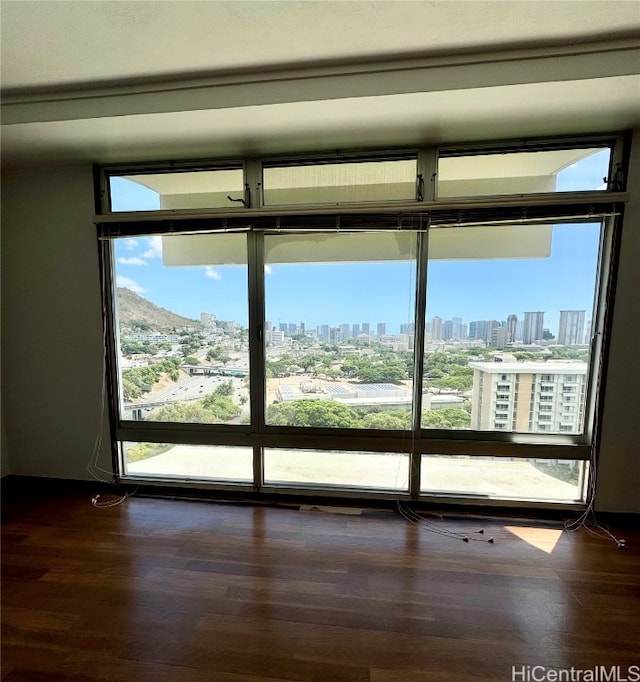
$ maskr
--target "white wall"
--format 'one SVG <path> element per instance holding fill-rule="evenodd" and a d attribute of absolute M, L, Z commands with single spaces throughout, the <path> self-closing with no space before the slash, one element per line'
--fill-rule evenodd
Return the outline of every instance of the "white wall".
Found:
<path fill-rule="evenodd" d="M 626 205 L 622 240 L 606 386 L 596 501 L 598 510 L 640 513 L 640 285 L 640 130 L 635 130 L 629 172 L 630 202 Z"/>
<path fill-rule="evenodd" d="M 101 311 L 95 230 L 92 222 L 93 208 L 91 167 L 87 166 L 14 171 L 3 176 L 2 215 L 3 404 L 10 470 L 13 474 L 88 479 L 87 467 L 101 421 L 100 398 L 102 375 Z M 640 512 L 640 473 L 638 388 L 640 384 L 638 295 L 640 291 L 640 143 L 640 130 L 634 144 L 631 182 L 635 188 L 625 221 L 606 392 L 597 502 L 600 510 Z M 102 421 L 104 438 L 100 461 L 107 469 L 110 461 L 106 416 Z"/>
<path fill-rule="evenodd" d="M 102 372 L 101 310 L 96 239 L 93 223 L 92 172 L 90 165 L 80 167 L 22 170 L 4 174 L 2 190 L 2 332 L 3 405 L 10 469 L 13 474 L 77 479 L 88 478 L 86 465 L 90 461 L 98 429 L 104 430 L 103 463 L 109 462 L 107 431 L 100 412 Z"/>

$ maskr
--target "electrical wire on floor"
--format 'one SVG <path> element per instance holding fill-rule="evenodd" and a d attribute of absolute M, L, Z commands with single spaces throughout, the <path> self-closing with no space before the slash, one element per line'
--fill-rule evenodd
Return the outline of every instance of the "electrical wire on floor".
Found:
<path fill-rule="evenodd" d="M 136 488 L 130 491 L 125 492 L 124 494 L 114 499 L 101 501 L 101 494 L 96 494 L 91 500 L 92 506 L 99 508 L 110 508 L 118 506 L 124 502 L 128 498 L 136 494 L 138 488 L 136 485 Z"/>
<path fill-rule="evenodd" d="M 102 428 L 104 420 L 105 408 L 106 379 L 105 374 L 105 364 L 103 358 L 102 386 L 101 393 L 101 400 L 99 422 L 91 458 L 86 467 L 88 472 L 94 480 L 103 483 L 113 483 L 113 471 L 107 470 L 101 467 L 98 462 L 102 443 Z"/>
<path fill-rule="evenodd" d="M 437 523 L 426 519 L 414 511 L 405 503 L 398 501 L 397 506 L 398 511 L 403 518 L 423 530 L 448 538 L 461 541 L 468 543 L 473 541 L 494 544 L 494 538 L 477 537 L 477 535 L 484 535 L 484 529 L 480 529 L 469 533 L 454 531 L 448 528 L 444 528 Z"/>
<path fill-rule="evenodd" d="M 595 503 L 596 481 L 596 465 L 595 448 L 593 446 L 590 459 L 590 477 L 587 495 L 587 505 L 583 513 L 577 518 L 571 521 L 565 519 L 564 526 L 565 531 L 577 531 L 581 528 L 598 537 L 611 540 L 616 544 L 618 548 L 623 548 L 627 545 L 625 540 L 614 535 L 610 530 L 607 524 L 600 522 L 597 518 L 594 507 Z"/>
<path fill-rule="evenodd" d="M 598 374 L 595 389 L 596 403 L 593 410 L 596 416 L 589 461 L 589 481 L 587 490 L 586 507 L 583 513 L 574 520 L 565 520 L 564 525 L 565 531 L 577 531 L 581 528 L 598 537 L 612 540 L 619 548 L 626 547 L 626 541 L 622 538 L 616 537 L 610 530 L 608 526 L 597 519 L 595 508 L 596 482 L 597 476 L 597 446 L 599 442 L 600 418 L 599 420 L 602 382 L 603 380 L 602 374 L 603 370 L 601 365 Z"/>

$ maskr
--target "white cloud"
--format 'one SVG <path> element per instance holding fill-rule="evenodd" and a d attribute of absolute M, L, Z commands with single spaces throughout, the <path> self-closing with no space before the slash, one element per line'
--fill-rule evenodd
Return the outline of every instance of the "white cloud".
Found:
<path fill-rule="evenodd" d="M 222 279 L 222 275 L 214 268 L 208 265 L 205 269 L 205 276 L 212 279 L 217 280 L 218 280 Z"/>
<path fill-rule="evenodd" d="M 132 279 L 121 275 L 118 275 L 116 279 L 116 286 L 121 288 L 125 288 L 139 294 L 147 291 Z"/>
<path fill-rule="evenodd" d="M 273 270 L 271 266 L 266 264 L 264 266 L 264 273 L 267 275 L 271 275 L 273 274 Z"/>
<path fill-rule="evenodd" d="M 138 240 L 137 240 L 133 238 L 128 238 L 124 240 L 124 248 L 129 251 L 135 250 L 138 246 Z"/>
<path fill-rule="evenodd" d="M 154 236 L 147 239 L 149 249 L 142 254 L 143 258 L 162 258 L 162 237 L 158 236 Z"/>
<path fill-rule="evenodd" d="M 135 257 L 122 257 L 118 259 L 118 262 L 123 265 L 145 266 L 149 263 L 141 258 L 133 256 Z"/>

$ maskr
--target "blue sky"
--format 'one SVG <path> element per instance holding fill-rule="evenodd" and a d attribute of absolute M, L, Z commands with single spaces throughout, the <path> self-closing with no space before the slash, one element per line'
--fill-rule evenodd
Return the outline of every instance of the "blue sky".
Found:
<path fill-rule="evenodd" d="M 442 318 L 461 317 L 465 322 L 487 319 L 505 320 L 512 312 L 522 319 L 524 311 L 545 311 L 545 327 L 557 334 L 558 310 L 587 310 L 586 319 L 590 319 L 593 303 L 600 224 L 554 225 L 550 258 L 446 261 L 430 261 L 428 275 L 427 318 L 438 316 Z M 275 324 L 304 322 L 309 330 L 320 324 L 338 325 L 368 322 L 374 327 L 379 322 L 387 322 L 387 333 L 398 333 L 400 324 L 413 320 L 414 263 L 392 262 L 386 263 L 269 265 L 265 278 L 267 319 Z M 184 316 L 197 319 L 203 311 L 215 313 L 219 319 L 247 324 L 246 266 L 215 266 L 165 267 L 162 263 L 162 241 L 159 236 L 116 239 L 115 258 L 118 285 L 130 288 L 154 303 Z M 141 210 L 158 208 L 158 197 L 154 192 L 133 183 L 115 178 L 112 182 L 113 210 Z M 601 152 L 563 171 L 558 177 L 558 190 L 600 186 L 603 177 Z"/>

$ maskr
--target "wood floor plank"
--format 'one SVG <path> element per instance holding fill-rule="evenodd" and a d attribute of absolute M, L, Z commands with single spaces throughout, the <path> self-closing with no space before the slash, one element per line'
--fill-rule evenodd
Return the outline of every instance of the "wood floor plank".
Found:
<path fill-rule="evenodd" d="M 626 549 L 584 532 L 564 533 L 558 523 L 492 519 L 429 519 L 430 528 L 454 530 L 476 538 L 494 536 L 494 543 L 461 541 L 411 524 L 392 512 L 374 512 L 350 515 L 282 508 L 131 497 L 121 506 L 96 510 L 86 493 L 70 492 L 49 497 L 43 494 L 3 499 L 2 541 L 2 680 L 102 682 L 160 679 L 181 682 L 498 682 L 511 679 L 511 665 L 581 666 L 637 664 L 640 635 L 640 533 L 625 533 Z"/>

